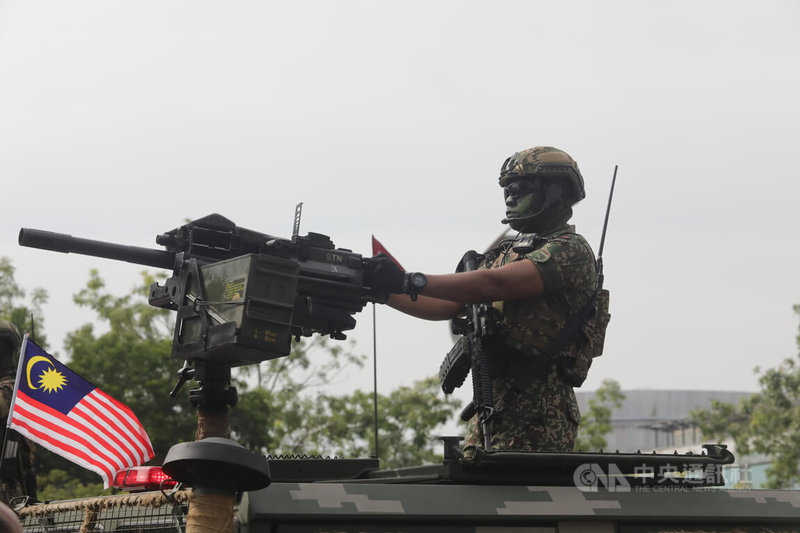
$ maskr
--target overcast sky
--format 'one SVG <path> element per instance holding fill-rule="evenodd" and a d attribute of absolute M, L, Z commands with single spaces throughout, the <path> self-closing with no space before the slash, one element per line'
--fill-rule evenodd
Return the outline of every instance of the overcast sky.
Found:
<path fill-rule="evenodd" d="M 277 236 L 290 236 L 295 203 L 305 202 L 301 230 L 329 234 L 336 245 L 369 255 L 372 233 L 409 269 L 432 273 L 450 273 L 465 250 L 485 248 L 502 231 L 503 199 L 496 180 L 503 160 L 516 151 L 540 144 L 563 148 L 580 163 L 588 198 L 576 206 L 573 221 L 597 250 L 614 164 L 620 167 L 603 258 L 612 314 L 604 356 L 596 360 L 584 389 L 591 390 L 610 377 L 624 388 L 758 390 L 754 366 L 771 367 L 796 354 L 800 265 L 797 155 L 800 149 L 800 3 L 793 1 L 469 1 L 47 2 L 0 0 L 0 168 L 4 206 L 0 215 L 0 254 L 12 259 L 23 287 L 45 287 L 51 294 L 44 321 L 56 353 L 64 334 L 93 318 L 72 305 L 70 296 L 84 286 L 90 268 L 98 268 L 112 290 L 122 293 L 137 284 L 139 266 L 18 247 L 20 227 L 46 229 L 94 239 L 155 247 L 155 235 L 215 211 L 246 227 Z M 436 372 L 451 343 L 447 323 L 425 323 L 380 306 L 378 313 L 379 386 L 385 391 Z M 372 311 L 366 309 L 352 335 L 360 351 L 372 354 Z M 346 388 L 371 388 L 371 369 L 339 384 Z"/>

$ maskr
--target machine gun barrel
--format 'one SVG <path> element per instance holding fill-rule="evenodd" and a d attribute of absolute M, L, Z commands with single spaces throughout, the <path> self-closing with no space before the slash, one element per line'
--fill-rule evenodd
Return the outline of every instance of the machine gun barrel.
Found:
<path fill-rule="evenodd" d="M 134 246 L 118 244 L 76 237 L 67 234 L 28 228 L 22 228 L 19 233 L 18 243 L 23 246 L 65 253 L 73 253 L 123 261 L 153 267 L 173 270 L 175 253 L 166 251 Z"/>

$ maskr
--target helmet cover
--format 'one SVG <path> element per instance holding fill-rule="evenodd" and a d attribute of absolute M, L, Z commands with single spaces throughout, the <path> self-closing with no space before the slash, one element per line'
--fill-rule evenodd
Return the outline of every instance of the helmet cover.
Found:
<path fill-rule="evenodd" d="M 500 187 L 504 187 L 510 183 L 519 179 L 540 177 L 566 181 L 569 185 L 567 191 L 565 200 L 571 205 L 581 200 L 585 197 L 584 181 L 576 161 L 564 151 L 550 146 L 539 146 L 518 152 L 506 159 L 501 169 L 499 180 Z"/>

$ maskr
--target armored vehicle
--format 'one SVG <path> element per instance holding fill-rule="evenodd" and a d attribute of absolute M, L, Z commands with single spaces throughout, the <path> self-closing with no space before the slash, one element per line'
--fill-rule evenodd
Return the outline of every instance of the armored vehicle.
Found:
<path fill-rule="evenodd" d="M 679 532 L 800 532 L 800 491 L 734 490 L 723 489 L 722 467 L 733 462 L 733 455 L 723 446 L 711 445 L 700 454 L 582 453 L 525 453 L 503 452 L 479 453 L 475 459 L 463 460 L 455 438 L 444 439 L 445 453 L 441 464 L 386 470 L 380 469 L 378 459 L 277 458 L 268 460 L 271 483 L 265 488 L 240 494 L 233 529 L 239 533 L 404 532 L 546 533 L 583 532 L 612 533 Z M 18 508 L 26 532 L 57 533 L 92 531 L 163 533 L 185 531 L 188 490 L 167 491 L 163 489 L 91 499 L 28 505 Z M 131 487 L 143 484 L 141 470 L 120 476 L 120 485 Z"/>

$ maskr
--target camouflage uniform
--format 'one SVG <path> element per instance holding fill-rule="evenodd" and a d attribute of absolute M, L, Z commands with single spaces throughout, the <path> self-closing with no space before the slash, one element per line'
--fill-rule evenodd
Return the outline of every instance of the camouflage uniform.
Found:
<path fill-rule="evenodd" d="M 31 495 L 35 497 L 35 482 L 34 463 L 35 445 L 29 440 L 14 433 L 17 444 L 16 462 L 10 458 L 11 464 L 4 464 L 0 476 L 0 501 L 7 503 L 15 497 Z M 0 442 L 5 442 L 6 424 L 14 389 L 16 374 L 16 360 L 18 355 L 20 338 L 16 329 L 11 323 L 0 319 L 0 367 Z M 14 444 L 10 439 L 6 446 L 10 446 Z"/>
<path fill-rule="evenodd" d="M 554 230 L 540 236 L 545 243 L 532 251 L 514 252 L 511 248 L 520 242 L 507 242 L 502 250 L 484 268 L 497 268 L 515 260 L 531 260 L 537 265 L 544 281 L 544 294 L 535 297 L 494 303 L 501 324 L 500 337 L 490 352 L 492 371 L 492 390 L 496 411 L 491 423 L 491 449 L 537 451 L 568 451 L 573 449 L 580 416 L 574 390 L 551 361 L 546 364 L 548 369 L 534 377 L 523 392 L 507 396 L 515 377 L 525 370 L 533 357 L 547 357 L 541 353 L 563 328 L 569 317 L 580 311 L 589 301 L 597 286 L 597 277 L 594 254 L 583 237 L 575 233 L 574 226 L 563 224 Z M 471 447 L 483 447 L 483 437 L 477 415 L 469 423 L 465 443 L 465 457 L 471 457 Z M 586 349 L 571 342 L 560 356 L 575 358 L 575 350 Z M 513 398 L 508 402 L 502 402 L 505 397 Z"/>

